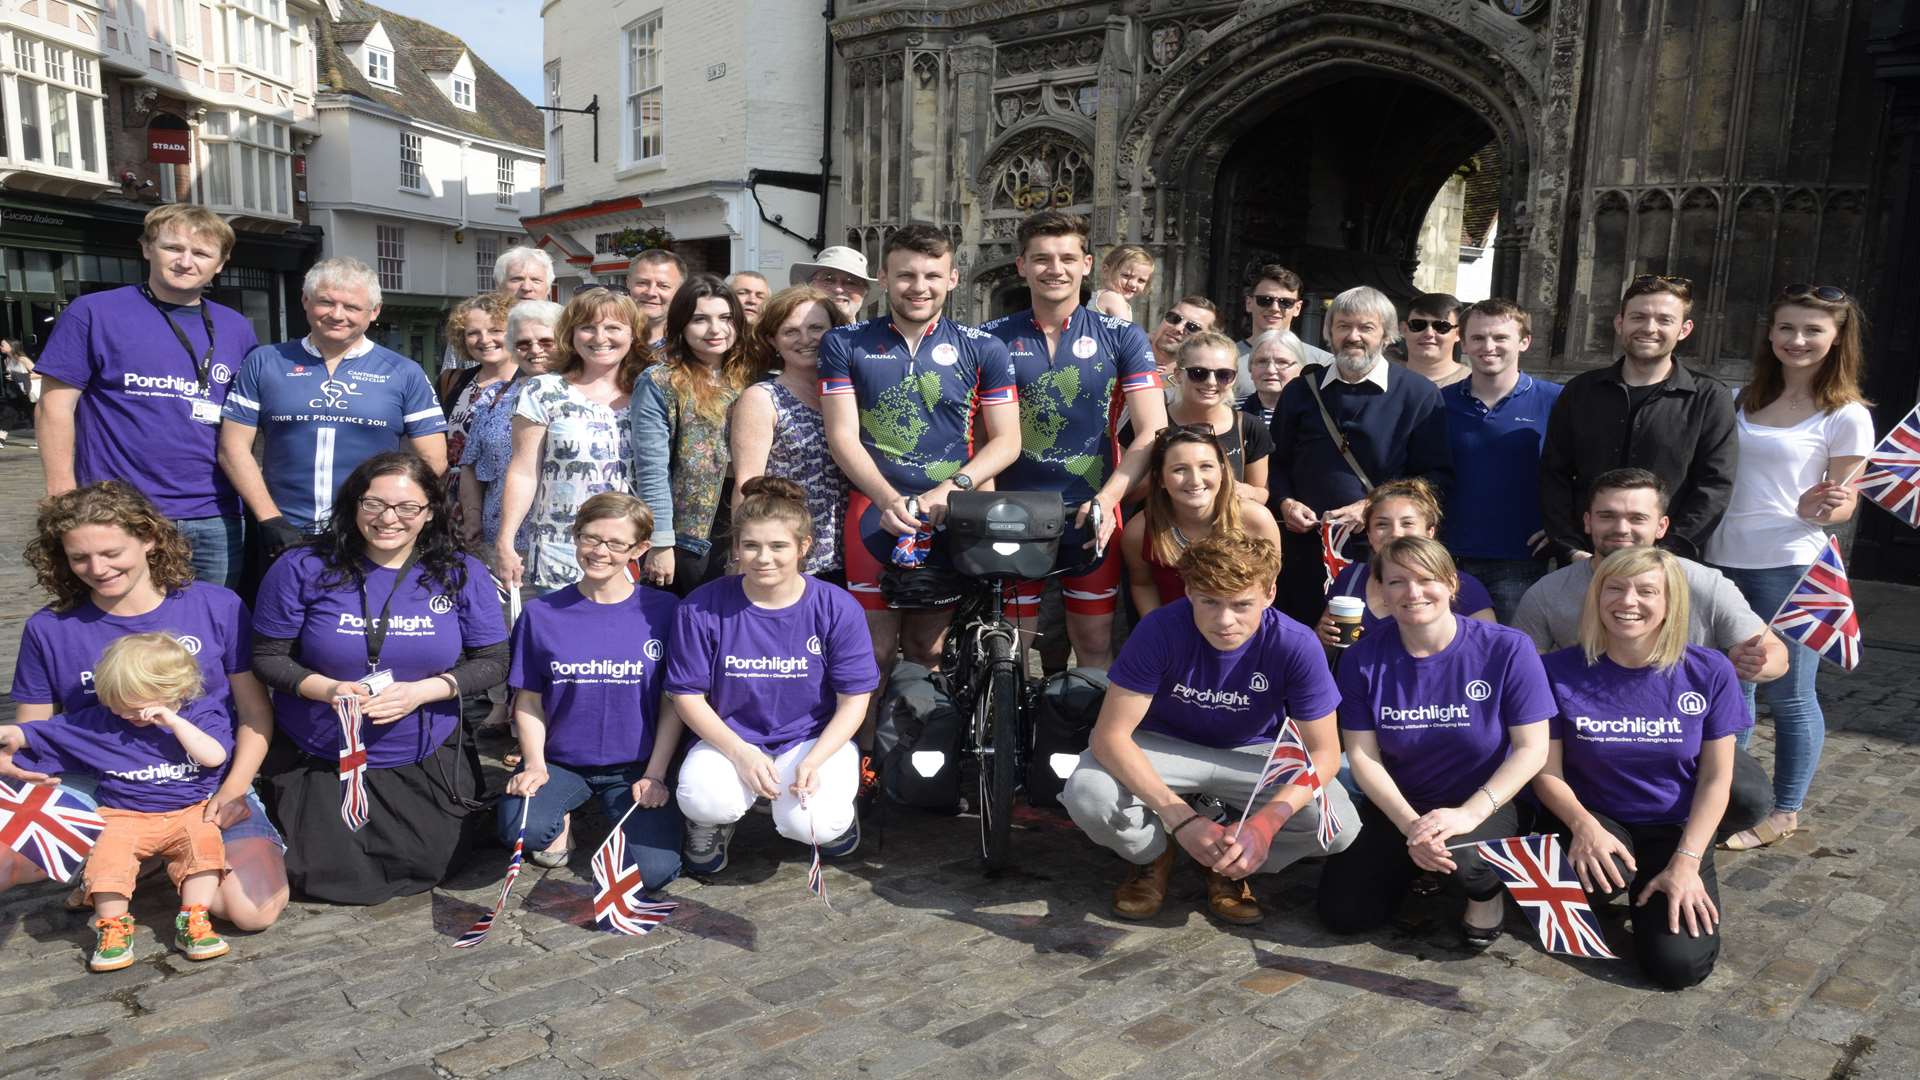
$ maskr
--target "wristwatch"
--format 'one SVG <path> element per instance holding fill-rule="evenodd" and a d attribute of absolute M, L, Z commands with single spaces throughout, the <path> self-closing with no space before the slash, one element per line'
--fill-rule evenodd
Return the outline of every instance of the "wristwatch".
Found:
<path fill-rule="evenodd" d="M 951 479 L 951 482 L 956 489 L 963 492 L 973 490 L 974 486 L 974 480 L 963 472 L 955 474 Z"/>

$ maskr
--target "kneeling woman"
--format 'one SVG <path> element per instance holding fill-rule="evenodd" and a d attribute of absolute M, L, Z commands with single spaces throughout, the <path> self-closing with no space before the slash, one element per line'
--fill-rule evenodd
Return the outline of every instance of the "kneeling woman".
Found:
<path fill-rule="evenodd" d="M 572 848 L 570 813 L 592 797 L 599 798 L 610 824 L 625 819 L 624 831 L 649 890 L 665 885 L 679 873 L 680 816 L 670 798 L 667 776 L 682 726 L 671 709 L 663 708 L 664 662 L 678 600 L 665 591 L 635 585 L 627 576 L 628 562 L 645 554 L 654 521 L 644 502 L 623 493 L 603 492 L 586 500 L 572 525 L 581 581 L 530 600 L 512 630 L 512 665 L 507 683 L 516 691 L 515 723 L 523 760 L 496 809 L 500 838 L 509 848 L 515 841 L 526 801 L 526 836 L 534 863 L 551 868 L 564 865 Z"/>
<path fill-rule="evenodd" d="M 1628 548 L 1607 556 L 1594 571 L 1581 619 L 1579 646 L 1548 654 L 1543 660 L 1558 705 L 1546 765 L 1532 785 L 1545 809 L 1559 820 L 1547 824 L 1571 839 L 1566 854 L 1595 905 L 1630 895 L 1634 953 L 1647 976 L 1667 989 L 1695 986 L 1711 973 L 1720 948 L 1718 894 L 1712 854 L 1715 831 L 1728 804 L 1735 738 L 1751 724 L 1735 670 L 1722 652 L 1687 644 L 1689 589 L 1676 557 L 1655 548 Z"/>
<path fill-rule="evenodd" d="M 781 835 L 803 844 L 818 842 L 824 856 L 850 855 L 860 841 L 855 802 L 858 786 L 858 750 L 848 741 L 860 728 L 879 676 L 862 611 L 849 593 L 800 573 L 814 533 L 804 490 L 789 480 L 762 476 L 745 483 L 734 511 L 734 553 L 741 572 L 698 587 L 682 602 L 676 618 L 666 687 L 682 719 L 698 738 L 682 764 L 676 796 L 686 820 L 685 869 L 698 875 L 724 870 L 734 826 L 758 797 L 771 799 L 774 824 Z"/>
<path fill-rule="evenodd" d="M 461 688 L 485 688 L 506 678 L 508 650 L 500 605 L 484 564 L 460 551 L 443 515 L 443 484 L 424 461 L 410 452 L 388 452 L 370 458 L 353 471 L 340 490 L 327 531 L 308 545 L 291 550 L 270 567 L 260 587 L 254 625 L 254 671 L 273 691 L 278 738 L 266 760 L 277 817 L 288 836 L 287 874 L 298 893 L 336 903 L 370 904 L 430 890 L 459 867 L 474 840 L 467 818 L 481 807 L 478 753 L 463 738 L 454 742 Z M 361 710 L 360 734 L 366 748 L 367 822 L 355 832 L 343 824 L 339 758 L 344 740 L 335 702 L 349 698 Z"/>
<path fill-rule="evenodd" d="M 1541 769 L 1547 755 L 1547 722 L 1556 710 L 1540 660 L 1528 636 L 1516 630 L 1454 614 L 1460 576 L 1445 548 L 1433 539 L 1409 536 L 1389 541 L 1376 552 L 1369 572 L 1383 590 L 1392 622 L 1353 646 L 1339 669 L 1339 721 L 1354 778 L 1368 798 L 1359 806 L 1361 832 L 1353 845 L 1327 862 L 1317 901 L 1323 923 L 1339 933 L 1358 933 L 1384 924 L 1419 870 L 1449 874 L 1469 899 L 1461 932 L 1468 947 L 1483 948 L 1499 937 L 1504 914 L 1503 883 L 1471 848 L 1449 852 L 1447 844 L 1516 835 L 1522 832 L 1513 799 Z"/>

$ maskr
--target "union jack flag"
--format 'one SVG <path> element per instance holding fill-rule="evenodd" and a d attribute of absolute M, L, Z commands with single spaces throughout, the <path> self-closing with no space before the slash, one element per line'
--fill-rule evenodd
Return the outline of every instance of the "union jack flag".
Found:
<path fill-rule="evenodd" d="M 1013 404 L 1018 400 L 1015 385 L 1009 384 L 1003 387 L 986 389 L 979 391 L 977 400 L 981 408 L 998 405 Z"/>
<path fill-rule="evenodd" d="M 1320 812 L 1318 838 L 1324 850 L 1330 850 L 1331 844 L 1343 831 L 1298 729 L 1291 717 L 1284 719 L 1261 779 L 1249 801 L 1241 819 L 1243 823 L 1260 795 L 1279 785 L 1297 785 L 1309 789 Z"/>
<path fill-rule="evenodd" d="M 29 783 L 18 787 L 0 779 L 0 841 L 32 862 L 50 877 L 63 883 L 71 880 L 104 829 L 104 820 L 84 803 L 79 795 L 61 785 Z"/>
<path fill-rule="evenodd" d="M 1331 589 L 1338 575 L 1351 565 L 1351 561 L 1341 554 L 1356 527 L 1352 522 L 1335 523 L 1322 521 L 1319 527 L 1322 543 L 1322 559 L 1325 570 L 1325 580 L 1323 592 Z"/>
<path fill-rule="evenodd" d="M 672 902 L 650 902 L 643 899 L 645 886 L 638 868 L 628 862 L 624 830 L 617 825 L 593 856 L 592 866 L 596 888 L 593 907 L 596 926 L 607 932 L 643 936 L 663 923 L 678 906 Z"/>
<path fill-rule="evenodd" d="M 1857 667 L 1861 656 L 1861 631 L 1837 539 L 1829 536 L 1827 545 L 1809 568 L 1769 624 L 1784 635 L 1816 651 L 1825 659 L 1849 671 Z"/>
<path fill-rule="evenodd" d="M 815 835 L 812 814 L 808 812 L 810 840 L 812 856 L 807 879 L 807 887 L 810 893 L 819 897 L 831 912 L 832 911 L 823 872 L 822 861 L 816 833 Z M 802 809 L 808 809 L 803 798 Z"/>
<path fill-rule="evenodd" d="M 819 391 L 821 395 L 826 396 L 845 394 L 851 394 L 855 392 L 851 379 L 844 377 L 834 377 L 819 379 Z"/>
<path fill-rule="evenodd" d="M 1533 918 L 1544 948 L 1549 952 L 1588 958 L 1618 959 L 1608 947 L 1596 916 L 1576 875 L 1563 858 L 1558 835 L 1538 834 L 1479 842 L 1474 847 L 1502 879 L 1513 898 Z"/>
<path fill-rule="evenodd" d="M 1875 448 L 1865 461 L 1865 471 L 1859 483 L 1860 492 L 1913 527 L 1920 527 L 1920 406 L 1916 406 Z"/>
<path fill-rule="evenodd" d="M 341 817 L 348 830 L 357 832 L 366 825 L 370 814 L 370 803 L 366 785 L 367 751 L 362 735 L 361 712 L 357 697 L 341 697 L 334 700 L 334 708 L 341 732 L 338 768 L 341 787 Z"/>
<path fill-rule="evenodd" d="M 494 922 L 504 909 L 523 863 L 524 841 L 527 816 L 532 798 L 523 798 L 523 808 L 516 840 L 507 869 L 501 892 L 494 909 L 480 919 L 452 945 L 456 948 L 471 948 L 485 940 Z"/>

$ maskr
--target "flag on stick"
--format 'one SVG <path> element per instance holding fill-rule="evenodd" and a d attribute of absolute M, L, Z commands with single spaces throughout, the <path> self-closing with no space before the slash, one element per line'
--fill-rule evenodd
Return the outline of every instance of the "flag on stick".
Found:
<path fill-rule="evenodd" d="M 357 697 L 343 696 L 334 699 L 334 710 L 341 729 L 341 742 L 338 767 L 341 786 L 341 816 L 348 830 L 356 832 L 366 825 L 370 815 L 370 802 L 366 786 L 367 750 L 363 739 L 361 710 Z"/>
<path fill-rule="evenodd" d="M 811 852 L 811 861 L 808 873 L 807 886 L 810 893 L 819 897 L 830 911 L 832 910 L 824 879 L 821 856 L 811 810 L 807 805 L 806 799 L 802 796 L 801 803 L 802 809 L 807 812 L 808 817 Z"/>
<path fill-rule="evenodd" d="M 1814 650 L 1824 659 L 1850 671 L 1858 666 L 1861 656 L 1861 630 L 1837 539 L 1829 535 L 1828 542 L 1770 621 L 1770 625 L 1784 635 Z"/>
<path fill-rule="evenodd" d="M 1858 491 L 1911 526 L 1920 528 L 1920 405 L 1901 420 L 1865 459 Z"/>
<path fill-rule="evenodd" d="M 1322 558 L 1325 574 L 1323 592 L 1331 589 L 1335 580 L 1352 562 L 1341 553 L 1356 527 L 1352 522 L 1335 523 L 1322 521 L 1318 527 L 1322 541 Z"/>
<path fill-rule="evenodd" d="M 1318 838 L 1324 850 L 1329 850 L 1333 841 L 1340 835 L 1342 829 L 1295 722 L 1290 717 L 1284 719 L 1262 777 L 1249 799 L 1234 833 L 1236 839 L 1254 804 L 1271 788 L 1282 785 L 1297 785 L 1309 789 L 1320 812 Z"/>
<path fill-rule="evenodd" d="M 74 792 L 58 784 L 16 784 L 0 779 L 0 842 L 29 860 L 51 878 L 63 883 L 71 880 L 104 829 L 104 820 Z"/>
<path fill-rule="evenodd" d="M 596 889 L 593 909 L 597 927 L 607 932 L 632 935 L 646 935 L 663 923 L 678 906 L 672 902 L 652 902 L 644 900 L 645 885 L 637 866 L 630 864 L 623 828 L 625 818 L 638 808 L 636 803 L 615 826 L 593 857 L 592 866 Z"/>
<path fill-rule="evenodd" d="M 1478 852 L 1499 875 L 1515 901 L 1532 917 L 1544 948 L 1550 952 L 1586 958 L 1618 959 L 1607 945 L 1597 918 L 1575 873 L 1563 858 L 1559 837 L 1552 833 L 1483 841 L 1475 845 Z"/>
<path fill-rule="evenodd" d="M 525 797 L 516 840 L 513 848 L 500 895 L 493 910 L 481 918 L 452 945 L 456 948 L 470 948 L 485 940 L 494 922 L 504 909 L 523 863 L 524 844 L 526 823 L 532 797 Z"/>

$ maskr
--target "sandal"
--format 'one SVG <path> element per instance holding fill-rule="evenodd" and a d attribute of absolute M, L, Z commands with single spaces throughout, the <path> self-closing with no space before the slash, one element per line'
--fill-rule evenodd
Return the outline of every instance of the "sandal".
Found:
<path fill-rule="evenodd" d="M 1743 851 L 1766 847 L 1793 836 L 1799 831 L 1798 826 L 1783 829 L 1777 826 L 1772 815 L 1769 815 L 1752 828 L 1732 835 L 1718 845 L 1722 850 Z M 1751 842 L 1744 841 L 1741 837 L 1750 835 L 1755 839 Z"/>

